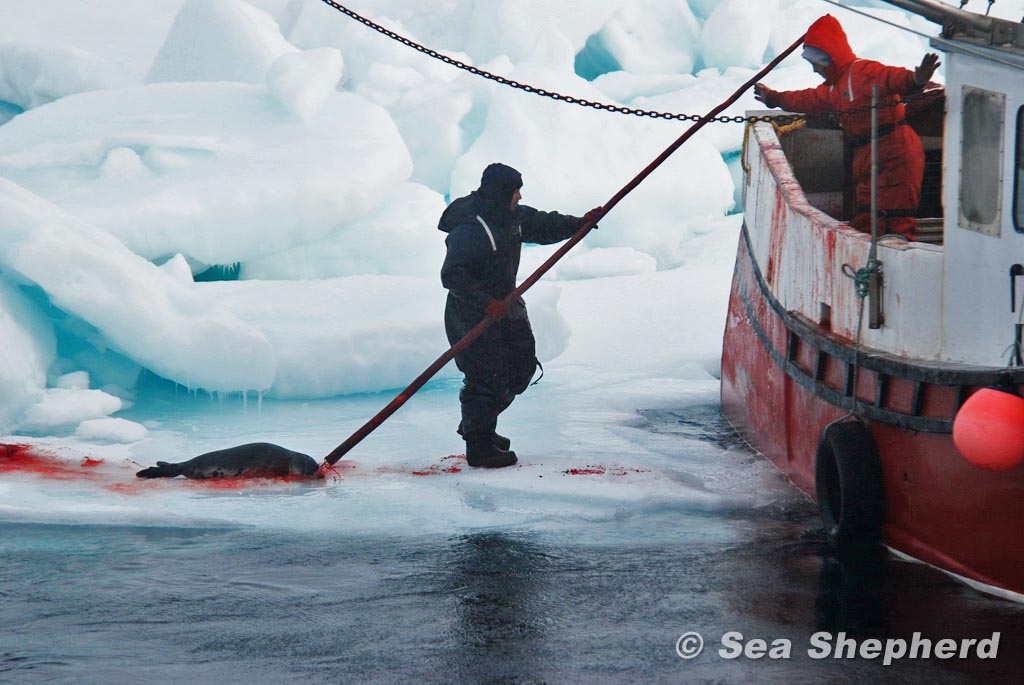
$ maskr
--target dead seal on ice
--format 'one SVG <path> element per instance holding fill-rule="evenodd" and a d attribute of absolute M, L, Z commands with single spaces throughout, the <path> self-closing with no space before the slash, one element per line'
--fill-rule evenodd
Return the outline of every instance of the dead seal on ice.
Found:
<path fill-rule="evenodd" d="M 226 449 L 209 452 L 180 463 L 157 462 L 156 466 L 141 470 L 136 475 L 141 478 L 171 478 L 181 475 L 191 479 L 248 478 L 260 478 L 294 476 L 314 476 L 318 471 L 318 464 L 312 457 L 269 443 L 251 443 Z"/>

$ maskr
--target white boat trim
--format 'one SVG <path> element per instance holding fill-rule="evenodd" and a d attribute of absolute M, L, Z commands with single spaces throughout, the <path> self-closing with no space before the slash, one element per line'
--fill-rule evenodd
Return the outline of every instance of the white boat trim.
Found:
<path fill-rule="evenodd" d="M 972 579 L 942 568 L 921 560 L 887 545 L 887 549 L 900 559 L 925 565 L 935 569 L 960 581 L 979 591 L 1021 604 L 1024 604 L 1024 594 L 1008 590 Z"/>

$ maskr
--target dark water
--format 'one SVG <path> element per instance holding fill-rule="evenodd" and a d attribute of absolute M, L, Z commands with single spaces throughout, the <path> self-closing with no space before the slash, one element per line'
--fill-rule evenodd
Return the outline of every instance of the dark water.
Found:
<path fill-rule="evenodd" d="M 737 512 L 699 515 L 670 512 L 646 518 L 627 536 L 590 530 L 585 539 L 571 533 L 513 529 L 444 536 L 416 536 L 413 530 L 382 539 L 268 531 L 242 527 L 216 529 L 0 524 L 0 681 L 72 680 L 82 682 L 614 682 L 1018 682 L 1024 663 L 1024 606 L 987 597 L 927 567 L 890 558 L 837 560 L 815 531 L 816 517 L 810 504 L 796 498 L 787 504 Z M 998 659 L 903 660 L 885 668 L 877 659 L 809 659 L 809 638 L 818 630 L 868 637 L 986 638 L 1001 632 Z M 734 439 L 713 415 L 648 412 L 649 428 L 731 445 Z M 747 637 L 792 641 L 790 659 L 722 659 L 718 654 L 720 635 L 735 630 Z M 705 652 L 688 662 L 675 655 L 675 641 L 686 631 L 700 631 L 706 640 Z"/>

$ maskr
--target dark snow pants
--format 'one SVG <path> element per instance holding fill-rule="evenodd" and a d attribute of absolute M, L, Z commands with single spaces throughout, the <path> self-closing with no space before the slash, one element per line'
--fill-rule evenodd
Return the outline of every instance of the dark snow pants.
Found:
<path fill-rule="evenodd" d="M 465 375 L 463 387 L 460 392 L 463 434 L 467 440 L 487 438 L 495 433 L 498 415 L 511 404 L 515 396 L 522 393 L 529 385 L 537 366 L 535 341 L 525 307 L 512 307 L 509 316 L 492 325 L 472 344 L 455 356 L 457 366 Z M 445 321 L 449 341 L 453 346 L 480 321 L 460 321 L 457 313 L 450 307 L 446 312 Z"/>

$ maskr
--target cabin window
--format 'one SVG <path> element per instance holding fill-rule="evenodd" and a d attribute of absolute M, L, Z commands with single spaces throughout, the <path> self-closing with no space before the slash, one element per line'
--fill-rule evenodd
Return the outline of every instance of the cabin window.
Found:
<path fill-rule="evenodd" d="M 1000 235 L 1001 194 L 1003 159 L 1003 137 L 1006 95 L 964 85 L 961 127 L 961 168 L 959 202 L 961 227 L 995 236 Z"/>
<path fill-rule="evenodd" d="M 1015 172 L 1014 195 L 1014 207 L 1013 212 L 1015 229 L 1019 232 L 1024 232 L 1024 105 L 1018 109 L 1016 133 Z"/>

